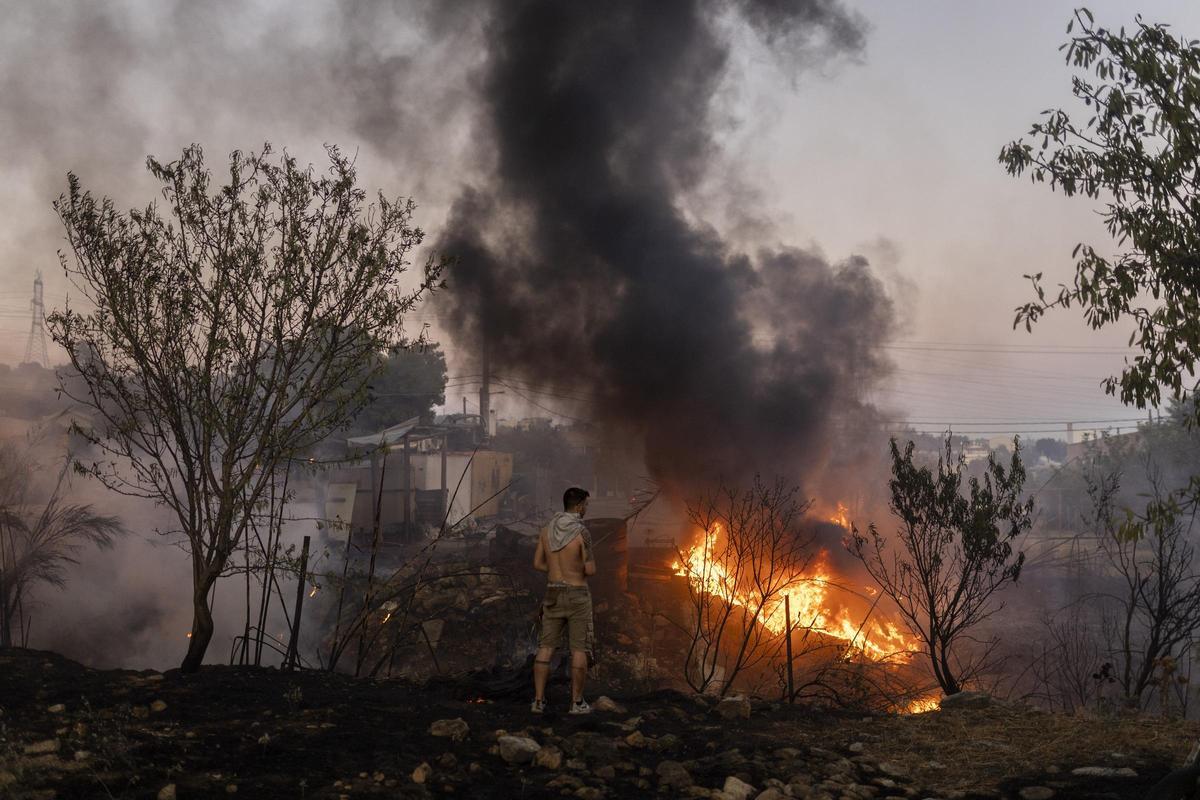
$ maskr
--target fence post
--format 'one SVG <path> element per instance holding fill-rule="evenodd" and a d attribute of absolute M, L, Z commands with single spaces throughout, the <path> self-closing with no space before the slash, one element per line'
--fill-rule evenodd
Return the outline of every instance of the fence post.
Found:
<path fill-rule="evenodd" d="M 786 644 L 787 674 L 787 688 L 788 702 L 793 704 L 794 700 L 793 667 L 793 659 L 791 638 L 792 630 L 792 618 L 790 612 L 790 596 L 785 593 L 785 608 L 786 624 L 785 628 Z"/>

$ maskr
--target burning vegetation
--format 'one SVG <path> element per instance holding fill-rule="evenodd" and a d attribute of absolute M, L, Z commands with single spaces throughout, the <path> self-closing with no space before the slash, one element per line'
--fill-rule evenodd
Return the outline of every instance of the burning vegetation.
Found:
<path fill-rule="evenodd" d="M 1195 532 L 1200 409 L 1177 373 L 1138 359 L 1120 385 L 1125 397 L 1158 402 L 1161 384 L 1176 390 L 1172 417 L 1052 463 L 1034 480 L 1022 441 L 968 455 L 952 434 L 923 450 L 914 431 L 893 439 L 871 397 L 894 368 L 887 349 L 899 326 L 896 302 L 869 261 L 781 243 L 765 223 L 718 226 L 703 219 L 734 42 L 753 39 L 788 71 L 861 53 L 865 25 L 837 0 L 618 0 L 605 6 L 538 0 L 438 3 L 436 26 L 474 30 L 472 160 L 423 269 L 404 275 L 425 240 L 410 199 L 365 193 L 354 160 L 329 145 L 324 173 L 270 151 L 230 154 L 227 183 L 218 186 L 198 144 L 172 162 L 146 162 L 166 202 L 123 213 L 71 173 L 55 208 L 67 239 L 61 263 L 81 298 L 45 321 L 70 362 L 56 376 L 66 424 L 46 450 L 63 468 L 47 490 L 33 489 L 37 462 L 0 443 L 0 680 L 0 794 L 27 797 L 117 792 L 173 800 L 176 791 L 283 796 L 537 794 L 530 786 L 583 798 L 659 793 L 703 797 L 915 797 L 925 785 L 963 799 L 975 788 L 946 762 L 975 723 L 996 736 L 1063 730 L 1048 709 L 1090 714 L 1140 736 L 1153 710 L 1173 736 L 1196 733 L 1191 668 L 1200 638 L 1200 585 Z M 61 586 L 86 552 L 136 547 L 150 537 L 186 554 L 167 582 L 187 606 L 186 619 L 163 615 L 157 595 L 111 625 L 168 632 L 183 654 L 178 673 L 103 673 L 30 649 L 34 587 Z M 594 560 L 595 683 L 602 722 L 523 721 L 546 579 L 530 564 L 539 532 L 567 485 L 591 486 L 594 506 L 579 540 Z M 1041 742 L 1036 765 L 1010 741 L 986 766 L 990 796 L 1096 797 L 1098 778 L 1128 780 L 1113 796 L 1162 773 L 1173 746 L 1119 748 L 1091 718 L 1083 750 Z M 1074 187 L 1061 162 L 1014 143 L 1004 155 L 1009 168 Z M 1130 51 L 1078 13 L 1085 35 L 1070 46 L 1083 66 Z M 477 413 L 447 408 L 447 357 L 481 383 Z M 492 392 L 509 392 L 552 416 L 502 427 L 492 414 Z M 73 473 L 127 501 L 120 516 L 67 499 Z M 1136 45 L 1159 47 L 1200 74 L 1200 53 L 1142 25 Z M 433 308 L 452 346 L 443 353 L 410 325 L 418 309 Z M 1078 133 L 1052 115 L 1041 149 Z M 1192 261 L 1142 241 L 1146 263 Z M 1035 513 L 1051 483 L 1059 503 L 1053 524 Z M 1082 273 L 1108 275 L 1110 264 L 1084 247 Z M 1031 323 L 1049 308 L 1041 288 L 1019 318 Z M 85 650 L 91 641 L 59 624 L 50 635 Z M 43 400 L 2 401 L 34 418 Z M 308 762 L 313 749 L 334 752 L 335 768 Z M 1122 62 L 1122 80 L 1157 71 Z M 563 690 L 565 665 L 555 660 L 551 690 Z M 1101 748 L 1115 764 L 1083 763 Z"/>

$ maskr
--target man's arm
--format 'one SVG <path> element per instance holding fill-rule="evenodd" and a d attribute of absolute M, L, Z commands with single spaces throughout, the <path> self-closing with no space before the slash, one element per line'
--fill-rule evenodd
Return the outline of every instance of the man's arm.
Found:
<path fill-rule="evenodd" d="M 536 546 L 533 562 L 533 566 L 535 570 L 548 573 L 549 569 L 545 545 L 545 540 L 543 536 L 539 535 L 537 547 Z"/>

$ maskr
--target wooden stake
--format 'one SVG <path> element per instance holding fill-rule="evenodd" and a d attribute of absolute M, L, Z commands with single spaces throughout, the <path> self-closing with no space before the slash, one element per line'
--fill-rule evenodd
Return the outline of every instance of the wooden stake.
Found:
<path fill-rule="evenodd" d="M 787 676 L 787 688 L 788 702 L 793 704 L 794 700 L 793 667 L 793 659 L 791 638 L 792 630 L 792 618 L 790 612 L 790 596 L 785 593 L 785 608 L 786 624 L 785 628 L 786 642 Z"/>

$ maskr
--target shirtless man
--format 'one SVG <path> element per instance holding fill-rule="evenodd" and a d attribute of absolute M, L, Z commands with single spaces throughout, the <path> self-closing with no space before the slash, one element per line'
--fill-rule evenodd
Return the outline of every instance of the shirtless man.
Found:
<path fill-rule="evenodd" d="M 535 569 L 548 573 L 546 596 L 542 608 L 542 628 L 533 668 L 535 695 L 530 711 L 539 714 L 545 710 L 545 689 L 549 674 L 551 657 L 566 628 L 571 659 L 572 702 L 569 714 L 589 714 L 592 710 L 582 695 L 593 642 L 592 602 L 586 579 L 595 574 L 596 568 L 588 532 L 582 521 L 590 493 L 574 486 L 565 492 L 563 500 L 565 510 L 557 514 L 540 534 L 533 564 Z"/>

